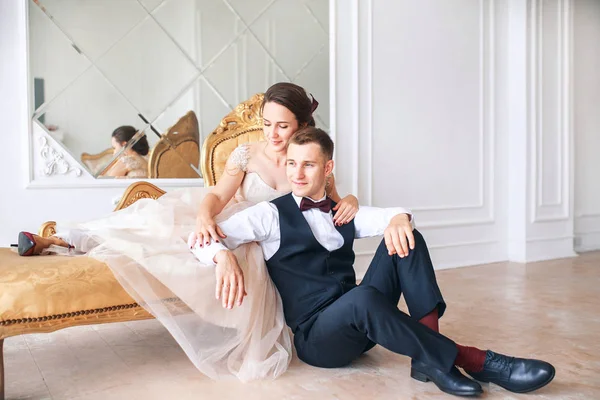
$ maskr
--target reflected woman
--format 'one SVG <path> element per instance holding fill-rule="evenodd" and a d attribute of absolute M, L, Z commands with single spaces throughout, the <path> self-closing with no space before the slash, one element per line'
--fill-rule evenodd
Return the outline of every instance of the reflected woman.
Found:
<path fill-rule="evenodd" d="M 126 150 L 110 168 L 100 175 L 104 177 L 131 178 L 148 178 L 148 161 L 147 156 L 149 152 L 149 145 L 146 136 L 143 136 L 130 148 Z M 122 150 L 138 131 L 133 126 L 120 126 L 112 132 L 111 143 L 115 154 Z"/>

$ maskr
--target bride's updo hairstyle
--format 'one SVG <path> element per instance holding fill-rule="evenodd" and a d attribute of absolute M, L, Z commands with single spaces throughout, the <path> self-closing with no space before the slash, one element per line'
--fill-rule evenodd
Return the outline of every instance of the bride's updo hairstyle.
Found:
<path fill-rule="evenodd" d="M 309 98 L 305 90 L 301 87 L 295 84 L 288 82 L 281 82 L 273 85 L 268 89 L 264 95 L 264 99 L 261 108 L 261 113 L 264 108 L 264 104 L 272 102 L 285 107 L 292 112 L 295 116 L 299 126 L 315 126 L 315 121 L 312 114 L 319 104 L 314 98 Z"/>

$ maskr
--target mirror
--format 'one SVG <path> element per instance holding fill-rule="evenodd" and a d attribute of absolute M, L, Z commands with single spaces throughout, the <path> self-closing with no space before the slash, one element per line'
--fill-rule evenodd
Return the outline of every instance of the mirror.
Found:
<path fill-rule="evenodd" d="M 321 104 L 315 116 L 318 126 L 329 129 L 329 88 L 328 1 L 322 0 L 29 0 L 29 51 L 33 122 L 38 124 L 96 178 L 128 177 L 133 178 L 200 178 L 199 159 L 203 140 L 236 105 L 278 81 L 292 81 L 306 88 Z"/>

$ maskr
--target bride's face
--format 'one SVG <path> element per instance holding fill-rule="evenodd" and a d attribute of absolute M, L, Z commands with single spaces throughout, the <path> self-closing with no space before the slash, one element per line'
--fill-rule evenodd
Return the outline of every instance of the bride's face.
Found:
<path fill-rule="evenodd" d="M 287 108 L 279 104 L 273 102 L 269 102 L 264 105 L 263 112 L 264 127 L 263 130 L 268 144 L 274 151 L 279 152 L 285 151 L 289 140 L 293 134 L 297 131 L 299 127 L 295 115 Z"/>
<path fill-rule="evenodd" d="M 124 146 L 127 143 L 119 143 L 113 136 L 111 139 L 111 144 L 113 148 L 113 154 L 117 154 Z"/>

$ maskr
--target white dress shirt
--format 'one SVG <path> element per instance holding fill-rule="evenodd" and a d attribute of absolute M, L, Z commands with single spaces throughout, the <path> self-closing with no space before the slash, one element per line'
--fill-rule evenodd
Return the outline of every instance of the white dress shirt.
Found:
<path fill-rule="evenodd" d="M 192 250 L 195 256 L 205 265 L 214 266 L 214 257 L 219 251 L 228 249 L 232 250 L 245 243 L 254 242 L 259 242 L 263 252 L 265 260 L 269 260 L 278 250 L 280 246 L 280 234 L 279 215 L 277 207 L 272 202 L 262 202 L 233 215 L 218 225 L 227 237 L 221 240 L 224 244 L 211 241 L 210 245 L 201 246 L 195 245 Z M 354 219 L 355 231 L 355 238 L 362 238 L 382 235 L 394 216 L 400 214 L 409 214 L 414 229 L 414 219 L 410 210 L 403 208 L 381 208 L 361 206 Z M 316 207 L 302 212 L 310 227 L 317 241 L 330 252 L 341 248 L 343 244 L 343 238 L 334 225 L 332 212 L 324 213 Z M 302 198 L 291 194 L 299 207 Z"/>

